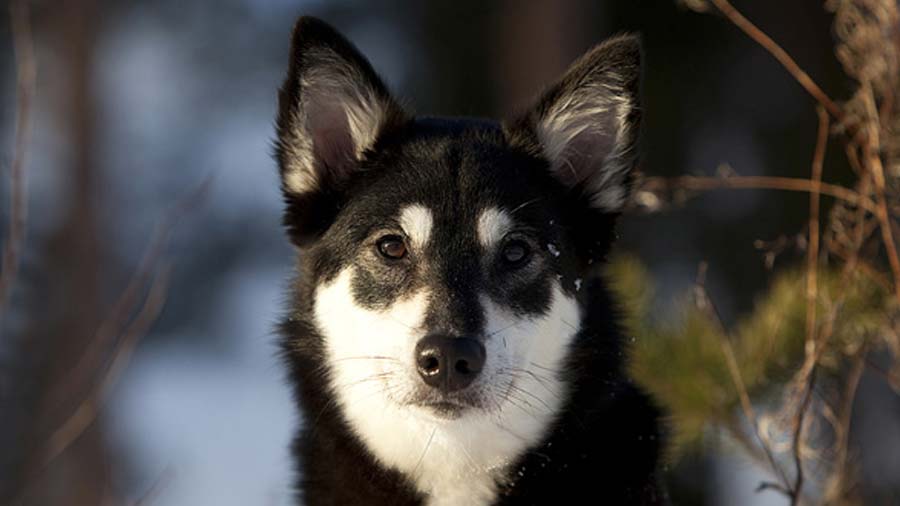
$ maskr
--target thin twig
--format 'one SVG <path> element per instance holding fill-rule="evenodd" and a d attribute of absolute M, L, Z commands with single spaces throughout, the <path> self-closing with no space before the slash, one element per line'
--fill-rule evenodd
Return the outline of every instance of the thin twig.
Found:
<path fill-rule="evenodd" d="M 59 383 L 58 387 L 50 393 L 45 404 L 47 408 L 58 405 L 70 396 L 72 388 L 83 384 L 97 368 L 102 352 L 110 347 L 111 341 L 122 334 L 122 330 L 140 302 L 139 295 L 153 275 L 170 236 L 177 224 L 191 208 L 203 201 L 211 183 L 211 179 L 207 178 L 198 187 L 179 199 L 167 212 L 163 219 L 157 226 L 153 236 L 141 259 L 137 268 L 108 315 L 95 332 L 84 351 L 69 373 L 64 375 L 65 381 Z"/>
<path fill-rule="evenodd" d="M 807 313 L 806 321 L 807 325 L 806 332 L 808 346 L 815 341 L 818 259 L 819 255 L 819 227 L 820 199 L 818 193 L 811 192 L 809 208 L 809 242 L 807 260 Z M 828 138 L 829 118 L 825 110 L 820 106 L 817 111 L 819 121 L 816 145 L 812 162 L 811 179 L 814 185 L 820 185 L 822 177 L 824 156 Z"/>
<path fill-rule="evenodd" d="M 722 320 L 706 289 L 705 284 L 708 267 L 707 262 L 701 262 L 698 268 L 698 272 L 694 286 L 696 301 L 699 309 L 705 312 L 710 319 L 717 324 L 720 331 L 722 349 L 725 356 L 731 378 L 739 396 L 741 406 L 745 417 L 751 426 L 754 435 L 764 453 L 766 460 L 783 485 L 772 487 L 768 487 L 788 493 L 790 489 L 787 476 L 776 460 L 773 452 L 761 432 L 757 416 L 754 409 L 739 369 L 733 347 L 727 336 L 726 329 Z"/>
<path fill-rule="evenodd" d="M 123 338 L 115 351 L 113 360 L 102 379 L 82 402 L 72 415 L 67 418 L 52 435 L 45 446 L 41 462 L 45 467 L 75 441 L 94 421 L 108 398 L 109 391 L 117 382 L 129 362 L 138 343 L 161 312 L 165 298 L 169 269 L 164 267 L 154 280 L 143 306 L 138 314 L 125 331 Z"/>
<path fill-rule="evenodd" d="M 853 361 L 850 372 L 847 377 L 845 389 L 842 397 L 836 436 L 837 454 L 832 469 L 831 480 L 835 481 L 843 489 L 847 484 L 847 464 L 849 452 L 849 445 L 850 427 L 854 403 L 859 384 L 867 363 L 868 350 L 864 345 L 857 353 Z"/>
<path fill-rule="evenodd" d="M 774 490 L 790 497 L 791 492 L 782 485 L 774 482 L 764 481 L 757 486 L 754 492 L 758 493 L 767 490 Z"/>
<path fill-rule="evenodd" d="M 843 112 L 797 63 L 789 54 L 764 32 L 757 27 L 745 17 L 726 0 L 710 0 L 728 19 L 746 34 L 776 58 L 803 88 L 824 107 L 837 121 L 842 121 L 844 116 Z"/>
<path fill-rule="evenodd" d="M 171 466 L 167 466 L 146 492 L 132 503 L 132 506 L 146 506 L 153 503 L 167 486 L 174 480 L 175 474 Z"/>
<path fill-rule="evenodd" d="M 718 423 L 727 431 L 729 436 L 742 447 L 754 464 L 764 470 L 768 470 L 770 463 L 761 450 L 756 434 L 749 435 L 744 422 L 745 416 L 743 413 L 736 416 L 732 419 L 726 419 Z"/>
<path fill-rule="evenodd" d="M 815 335 L 815 342 L 807 343 L 805 359 L 793 381 L 794 385 L 797 385 L 797 397 L 799 401 L 793 415 L 792 426 L 792 454 L 796 470 L 794 485 L 789 487 L 791 491 L 790 497 L 792 506 L 797 506 L 802 496 L 802 488 L 804 477 L 802 463 L 803 429 L 807 412 L 811 401 L 820 360 L 826 348 L 826 344 L 833 334 L 834 324 L 847 294 L 843 293 L 832 306 L 828 316 L 820 332 Z"/>
<path fill-rule="evenodd" d="M 817 361 L 814 365 L 804 386 L 804 394 L 800 404 L 797 409 L 793 423 L 792 446 L 792 452 L 795 468 L 795 477 L 794 484 L 791 488 L 791 506 L 797 506 L 801 497 L 804 480 L 804 472 L 802 463 L 803 431 L 805 423 L 805 417 L 812 399 L 813 387 L 815 383 L 817 370 Z"/>
<path fill-rule="evenodd" d="M 70 415 L 58 425 L 27 467 L 28 478 L 21 494 L 27 490 L 27 484 L 48 469 L 51 463 L 84 433 L 96 419 L 108 399 L 109 392 L 115 385 L 129 362 L 138 343 L 158 316 L 164 303 L 169 269 L 156 266 L 159 255 L 157 248 L 162 248 L 175 223 L 192 208 L 202 203 L 212 183 L 212 177 L 207 177 L 200 185 L 173 205 L 157 228 L 156 238 L 151 244 L 132 280 L 115 306 L 111 319 L 115 322 L 131 313 L 129 301 L 151 281 L 143 304 L 129 324 L 123 328 L 118 328 L 116 344 L 112 352 L 111 363 Z M 156 274 L 155 279 L 143 281 L 133 295 L 131 291 L 134 283 L 145 278 L 141 271 L 152 267 Z M 72 378 L 65 374 L 62 385 L 67 385 Z M 93 364 L 97 369 L 101 368 L 103 364 Z M 111 324 L 105 321 L 101 328 Z"/>
<path fill-rule="evenodd" d="M 891 371 L 879 365 L 868 357 L 866 360 L 866 366 L 874 373 L 890 385 L 900 384 L 900 375 L 896 375 Z"/>
<path fill-rule="evenodd" d="M 677 177 L 648 177 L 643 180 L 641 189 L 653 192 L 676 189 L 700 191 L 719 189 L 750 189 L 790 191 L 823 194 L 843 201 L 855 206 L 860 206 L 871 212 L 876 212 L 876 206 L 871 200 L 848 188 L 838 185 L 813 181 L 809 179 L 771 176 L 739 176 L 717 177 L 691 176 L 681 176 Z"/>
<path fill-rule="evenodd" d="M 738 393 L 743 412 L 771 467 L 781 482 L 781 485 L 763 487 L 757 490 L 769 488 L 777 490 L 791 496 L 789 482 L 787 476 L 775 458 L 760 430 L 758 419 L 739 370 L 732 344 L 726 337 L 722 337 L 721 345 L 732 381 Z"/>
<path fill-rule="evenodd" d="M 852 259 L 855 263 L 855 267 L 870 279 L 888 292 L 892 291 L 892 281 L 886 277 L 884 273 L 878 270 L 866 261 L 850 254 L 833 244 L 828 250 L 829 254 L 833 255 L 845 262 L 850 262 Z"/>
<path fill-rule="evenodd" d="M 11 27 L 17 66 L 17 104 L 14 149 L 14 155 L 10 169 L 11 191 L 11 205 L 9 227 L 9 235 L 3 249 L 0 271 L 0 321 L 17 276 L 25 237 L 27 217 L 27 203 L 25 173 L 24 169 L 31 130 L 31 104 L 35 92 L 36 68 L 28 2 L 23 0 L 10 2 Z"/>
<path fill-rule="evenodd" d="M 825 249 L 844 261 L 842 279 L 843 286 L 855 282 L 853 276 L 860 270 L 900 298 L 900 258 L 894 238 L 895 231 L 888 200 L 894 196 L 886 180 L 880 129 L 887 130 L 894 105 L 894 86 L 887 86 L 886 95 L 877 96 L 870 83 L 862 80 L 858 95 L 867 110 L 861 121 L 848 125 L 849 117 L 772 38 L 755 26 L 726 0 L 708 0 L 726 17 L 753 40 L 769 52 L 818 103 L 819 127 L 810 180 L 800 180 L 789 178 L 679 178 L 650 180 L 643 190 L 707 190 L 719 188 L 762 188 L 810 192 L 809 245 L 807 260 L 806 356 L 793 381 L 793 393 L 782 409 L 792 414 L 792 451 L 796 475 L 792 486 L 781 472 L 782 483 L 763 483 L 759 490 L 774 489 L 789 495 L 792 506 L 800 503 L 804 482 L 803 456 L 805 421 L 810 416 L 816 378 L 822 356 L 831 343 L 836 320 L 849 290 L 843 290 L 831 301 L 828 315 L 820 325 L 818 273 L 820 250 L 820 194 L 829 195 L 839 200 L 831 217 L 832 236 L 826 236 Z M 823 407 L 826 418 L 834 422 L 838 459 L 830 466 L 829 487 L 843 496 L 848 480 L 847 458 L 849 444 L 848 435 L 853 402 L 864 367 L 868 343 L 864 343 L 853 356 L 839 415 L 834 415 L 828 406 Z M 847 158 L 857 178 L 855 190 L 822 182 L 822 165 L 828 135 L 829 113 L 848 133 L 845 142 Z M 770 452 L 756 425 L 753 407 L 742 381 L 730 341 L 726 337 L 722 344 L 728 366 L 747 417 L 754 426 L 764 451 Z M 879 229 L 893 279 L 889 281 L 881 271 L 861 255 L 881 257 L 880 251 L 871 250 L 868 246 L 876 246 L 868 237 Z M 900 41 L 900 32 L 894 31 L 894 42 Z M 781 470 L 770 457 L 773 469 Z"/>
<path fill-rule="evenodd" d="M 875 187 L 877 209 L 875 213 L 879 220 L 882 237 L 894 280 L 894 290 L 896 297 L 900 301 L 900 258 L 893 237 L 885 193 L 886 184 L 883 166 L 880 156 L 880 135 L 877 121 L 868 123 L 867 141 L 863 146 L 864 160 L 872 175 Z M 863 86 L 866 91 L 862 95 L 871 115 L 877 115 L 874 96 L 870 83 L 864 83 Z"/>
<path fill-rule="evenodd" d="M 816 308 L 818 296 L 817 278 L 819 249 L 819 218 L 820 202 L 818 193 L 810 193 L 809 242 L 807 262 L 806 353 L 810 355 L 816 355 Z M 800 498 L 804 480 L 804 473 L 801 453 L 803 428 L 805 415 L 811 400 L 812 388 L 815 381 L 815 370 L 813 368 L 805 385 L 806 391 L 795 415 L 792 446 L 795 469 L 795 478 L 791 493 L 791 505 L 796 506 Z M 821 184 L 825 151 L 828 137 L 829 117 L 824 108 L 819 105 L 817 112 L 819 121 L 816 145 L 811 170 L 813 184 Z"/>

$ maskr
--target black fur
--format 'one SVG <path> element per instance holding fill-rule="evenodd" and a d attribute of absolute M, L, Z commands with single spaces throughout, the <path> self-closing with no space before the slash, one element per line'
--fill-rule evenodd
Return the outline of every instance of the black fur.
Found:
<path fill-rule="evenodd" d="M 599 270 L 614 238 L 616 212 L 592 207 L 583 174 L 565 178 L 551 171 L 535 126 L 555 101 L 588 81 L 608 79 L 607 69 L 616 68 L 623 92 L 637 97 L 639 45 L 629 38 L 587 54 L 564 79 L 550 90 L 536 108 L 505 126 L 487 120 L 412 118 L 401 111 L 367 62 L 352 45 L 321 21 L 303 17 L 296 26 L 288 76 L 280 94 L 277 154 L 283 177 L 290 164 L 299 121 L 308 113 L 302 79 L 311 66 L 330 64 L 308 57 L 324 47 L 356 71 L 355 76 L 386 109 L 373 144 L 357 159 L 341 142 L 315 154 L 313 165 L 321 183 L 315 190 L 298 192 L 283 184 L 286 202 L 285 223 L 292 241 L 300 247 L 300 273 L 292 288 L 292 307 L 281 328 L 283 352 L 305 421 L 293 447 L 299 463 L 298 493 L 308 505 L 420 505 L 426 501 L 406 476 L 379 464 L 354 434 L 332 398 L 321 333 L 313 322 L 315 289 L 349 265 L 356 265 L 353 298 L 360 305 L 378 309 L 423 284 L 436 289 L 439 301 L 429 308 L 427 327 L 465 335 L 481 335 L 487 331 L 476 294 L 485 292 L 506 301 L 511 312 L 537 316 L 549 310 L 549 287 L 559 279 L 566 293 L 577 298 L 584 316 L 562 374 L 572 389 L 561 413 L 540 444 L 528 450 L 507 471 L 499 490 L 497 505 L 564 504 L 658 505 L 667 503 L 656 479 L 661 442 L 657 408 L 626 376 L 623 363 L 625 349 L 615 307 Z M 388 226 L 400 207 L 408 203 L 423 203 L 434 211 L 434 236 L 426 253 L 435 267 L 423 273 L 411 257 L 406 264 L 389 266 L 369 256 L 373 231 Z M 527 224 L 526 239 L 533 246 L 534 266 L 530 274 L 507 273 L 497 263 L 483 269 L 474 230 L 478 211 L 490 205 L 514 210 L 517 221 Z M 627 117 L 634 129 L 622 138 L 632 152 L 638 118 L 637 107 Z M 553 243 L 568 254 L 555 255 L 543 246 Z M 599 161 L 579 159 L 573 162 L 597 165 Z"/>

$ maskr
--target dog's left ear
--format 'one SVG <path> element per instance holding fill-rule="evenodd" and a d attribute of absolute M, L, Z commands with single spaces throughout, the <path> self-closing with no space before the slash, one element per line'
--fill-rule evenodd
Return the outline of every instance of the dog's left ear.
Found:
<path fill-rule="evenodd" d="M 285 220 L 292 241 L 301 247 L 318 237 L 327 229 L 339 209 L 342 192 L 359 171 L 366 154 L 386 131 L 403 123 L 407 117 L 364 56 L 345 38 L 325 22 L 312 17 L 300 17 L 294 28 L 288 73 L 279 95 L 276 153 L 281 175 L 283 193 L 287 204 Z"/>
<path fill-rule="evenodd" d="M 511 142 L 532 149 L 536 147 L 547 161 L 554 176 L 566 186 L 582 194 L 591 207 L 601 212 L 619 213 L 628 195 L 629 174 L 635 162 L 635 147 L 640 120 L 639 97 L 641 50 L 639 38 L 634 35 L 623 35 L 608 40 L 594 48 L 575 62 L 558 82 L 547 90 L 532 109 L 506 127 Z"/>

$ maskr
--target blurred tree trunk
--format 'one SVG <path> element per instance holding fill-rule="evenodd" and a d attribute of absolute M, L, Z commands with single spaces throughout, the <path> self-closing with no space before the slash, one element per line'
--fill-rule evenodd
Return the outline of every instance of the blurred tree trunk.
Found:
<path fill-rule="evenodd" d="M 505 118 L 529 106 L 541 90 L 558 79 L 569 65 L 584 48 L 580 46 L 589 32 L 590 17 L 590 11 L 582 0 L 546 0 L 522 2 L 507 0 L 497 12 L 497 25 L 494 36 L 497 49 L 496 62 L 492 65 L 495 101 L 498 111 Z"/>
<path fill-rule="evenodd" d="M 53 433 L 72 415 L 90 390 L 96 377 L 80 380 L 71 376 L 72 370 L 85 353 L 103 316 L 102 298 L 104 254 L 97 213 L 102 178 L 96 155 L 95 122 L 97 118 L 94 83 L 95 45 L 101 11 L 97 1 L 84 0 L 77 2 L 68 1 L 46 6 L 34 13 L 37 40 L 46 41 L 38 90 L 39 101 L 52 106 L 52 119 L 66 139 L 66 148 L 58 170 L 63 199 L 61 219 L 57 228 L 40 248 L 41 305 L 27 316 L 27 323 L 17 342 L 15 367 L 21 371 L 14 380 L 12 409 L 20 411 L 11 416 L 13 433 L 11 481 L 0 492 L 0 503 L 4 495 L 21 498 L 24 505 L 54 504 L 95 505 L 108 503 L 109 461 L 99 424 L 94 422 L 59 455 L 48 462 L 45 448 Z M 101 363 L 90 372 L 97 375 L 102 369 Z M 34 215 L 39 214 L 41 207 L 37 204 Z"/>

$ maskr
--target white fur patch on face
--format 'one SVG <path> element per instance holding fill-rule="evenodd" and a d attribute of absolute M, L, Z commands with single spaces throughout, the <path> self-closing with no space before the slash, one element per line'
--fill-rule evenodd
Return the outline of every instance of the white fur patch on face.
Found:
<path fill-rule="evenodd" d="M 489 249 L 498 243 L 512 227 L 512 220 L 506 212 L 494 207 L 492 207 L 484 210 L 478 218 L 477 229 L 478 238 L 480 243 L 484 248 Z"/>
<path fill-rule="evenodd" d="M 314 172 L 305 168 L 313 163 L 299 153 L 295 153 L 289 163 L 289 168 L 284 177 L 285 184 L 287 190 L 295 194 L 299 195 L 316 190 L 319 184 L 318 179 Z"/>
<path fill-rule="evenodd" d="M 428 506 L 487 505 L 495 501 L 497 482 L 523 452 L 541 441 L 560 409 L 567 393 L 560 372 L 580 317 L 577 304 L 555 285 L 549 312 L 540 318 L 520 318 L 485 296 L 481 297 L 487 321 L 485 340 L 487 359 L 483 372 L 471 387 L 488 399 L 484 409 L 470 408 L 457 419 L 438 418 L 428 411 L 404 402 L 422 385 L 413 362 L 415 345 L 426 334 L 422 327 L 431 294 L 425 289 L 396 302 L 392 307 L 378 312 L 355 305 L 351 289 L 354 267 L 350 267 L 341 272 L 333 282 L 318 287 L 314 311 L 317 324 L 324 337 L 333 395 L 352 429 L 380 463 L 404 473 L 428 499 Z"/>
<path fill-rule="evenodd" d="M 414 247 L 420 251 L 425 247 L 430 237 L 433 224 L 433 219 L 431 211 L 422 205 L 415 204 L 403 208 L 400 214 L 399 222 L 404 231 L 410 239 Z"/>

